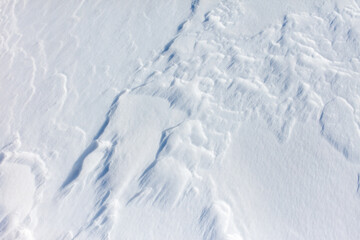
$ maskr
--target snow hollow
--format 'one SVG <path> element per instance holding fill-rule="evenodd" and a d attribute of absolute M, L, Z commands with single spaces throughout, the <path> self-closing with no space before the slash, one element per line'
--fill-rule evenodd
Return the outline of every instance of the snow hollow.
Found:
<path fill-rule="evenodd" d="M 0 8 L 0 240 L 85 240 L 112 239 L 177 240 L 192 239 L 215 240 L 320 240 L 360 240 L 360 0 L 252 0 L 134 0 L 84 1 L 1 0 Z"/>

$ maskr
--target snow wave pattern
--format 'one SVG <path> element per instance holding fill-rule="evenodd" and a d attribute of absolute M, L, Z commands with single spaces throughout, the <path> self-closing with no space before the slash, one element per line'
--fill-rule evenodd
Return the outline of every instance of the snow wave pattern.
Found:
<path fill-rule="evenodd" d="M 246 119 L 262 119 L 281 144 L 291 139 L 292 129 L 297 122 L 318 121 L 321 127 L 321 134 L 350 161 L 359 163 L 360 125 L 360 82 L 360 60 L 359 25 L 360 7 L 356 5 L 326 14 L 288 14 L 281 21 L 252 36 L 245 36 L 235 30 L 243 13 L 242 4 L 232 0 L 223 0 L 213 9 L 201 15 L 202 1 L 192 1 L 189 16 L 178 26 L 176 35 L 150 60 L 143 63 L 131 77 L 130 85 L 123 91 L 117 91 L 108 110 L 90 142 L 81 152 L 55 194 L 53 201 L 62 208 L 75 211 L 82 207 L 84 213 L 76 219 L 70 230 L 61 233 L 61 239 L 111 239 L 112 234 L 125 234 L 126 230 L 117 229 L 125 220 L 140 219 L 144 211 L 153 211 L 156 216 L 164 217 L 171 210 L 179 215 L 168 216 L 173 221 L 179 216 L 189 220 L 194 239 L 245 239 L 246 233 L 241 223 L 234 223 L 231 207 L 217 195 L 207 170 L 220 165 L 232 139 L 232 134 Z M 12 240 L 21 234 L 26 235 L 27 227 L 36 231 L 36 226 L 32 226 L 31 217 L 41 203 L 40 199 L 46 170 L 42 158 L 35 153 L 30 153 L 3 147 L 0 165 L 15 168 L 20 164 L 31 168 L 27 175 L 32 189 L 29 193 L 24 190 L 24 197 L 36 199 L 32 205 L 24 210 L 17 222 L 12 220 L 11 213 L 1 211 L 0 235 Z M 23 112 L 35 97 L 34 73 L 44 71 L 46 62 L 36 65 L 32 55 L 24 50 L 18 49 L 11 58 L 10 66 L 21 63 L 27 71 L 29 82 L 21 108 Z M 68 95 L 66 74 L 58 73 L 53 76 L 59 85 L 52 90 L 59 91 L 60 101 L 46 107 L 55 116 L 61 112 Z M 4 34 L 2 42 L 9 53 L 12 44 L 16 45 L 18 34 L 8 37 Z M 132 214 L 126 214 L 127 209 L 133 209 Z M 64 52 L 67 46 L 60 46 Z M 63 219 L 71 219 L 70 214 Z"/>

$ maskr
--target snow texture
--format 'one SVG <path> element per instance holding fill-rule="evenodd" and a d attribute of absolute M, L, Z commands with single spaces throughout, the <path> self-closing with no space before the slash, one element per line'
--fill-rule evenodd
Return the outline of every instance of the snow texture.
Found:
<path fill-rule="evenodd" d="M 201 239 L 205 240 L 322 239 L 360 239 L 360 18 L 360 2 L 356 0 L 276 0 L 181 0 L 83 1 L 2 0 L 0 4 L 0 173 L 0 239 L 48 240 L 93 239 Z"/>

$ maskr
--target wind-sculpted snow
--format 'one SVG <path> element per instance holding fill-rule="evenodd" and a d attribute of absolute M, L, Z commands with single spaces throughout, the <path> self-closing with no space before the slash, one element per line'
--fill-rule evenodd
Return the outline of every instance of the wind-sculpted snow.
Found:
<path fill-rule="evenodd" d="M 358 125 L 355 122 L 352 112 L 352 107 L 347 104 L 343 99 L 339 98 L 330 102 L 325 106 L 322 114 L 320 120 L 321 125 L 322 123 L 322 133 L 335 148 L 342 152 L 345 157 L 352 161 L 357 162 L 360 160 L 360 155 L 358 147 L 360 143 L 360 134 Z"/>
<path fill-rule="evenodd" d="M 1 218 L 0 225 L 0 237 L 4 239 L 26 239 L 31 238 L 32 234 L 30 229 L 34 227 L 35 222 L 30 220 L 35 217 L 34 212 L 41 202 L 44 184 L 46 180 L 47 170 L 41 157 L 35 153 L 20 151 L 21 142 L 19 138 L 18 138 L 2 148 L 0 154 L 0 198 L 1 202 L 0 209 Z"/>
<path fill-rule="evenodd" d="M 272 1 L 264 3 L 260 1 L 213 0 L 161 1 L 154 5 L 151 1 L 57 2 L 5 1 L 1 2 L 0 60 L 1 68 L 0 117 L 1 143 L 0 162 L 0 238 L 7 239 L 280 239 L 359 239 L 360 235 L 357 225 L 360 220 L 359 196 L 360 148 L 360 41 L 360 7 L 356 1 Z"/>

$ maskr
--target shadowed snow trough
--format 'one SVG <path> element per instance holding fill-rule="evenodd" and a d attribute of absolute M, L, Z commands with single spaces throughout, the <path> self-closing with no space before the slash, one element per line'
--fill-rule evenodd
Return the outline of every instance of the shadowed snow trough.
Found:
<path fill-rule="evenodd" d="M 0 239 L 70 240 L 127 239 L 279 240 L 360 239 L 360 26 L 360 2 L 356 0 L 289 0 L 185 0 L 79 1 L 20 1 L 2 0 L 0 7 Z"/>

